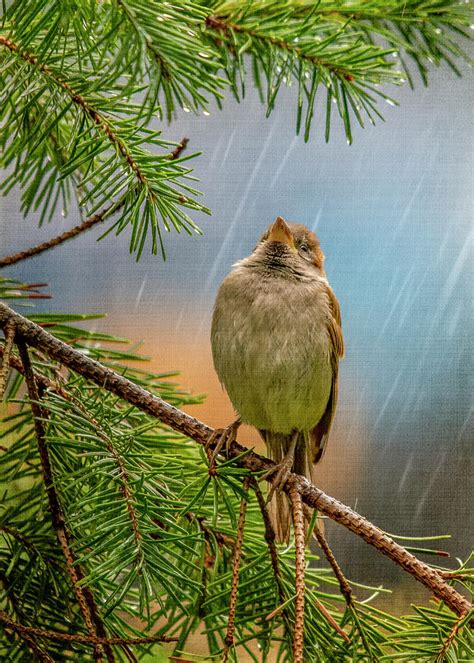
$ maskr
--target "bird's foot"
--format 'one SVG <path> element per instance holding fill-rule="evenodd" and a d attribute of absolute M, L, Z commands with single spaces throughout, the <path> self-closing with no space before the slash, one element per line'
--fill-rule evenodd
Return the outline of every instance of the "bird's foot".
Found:
<path fill-rule="evenodd" d="M 208 456 L 209 462 L 209 466 L 215 468 L 216 460 L 223 447 L 225 447 L 226 456 L 230 449 L 231 444 L 236 440 L 238 430 L 241 424 L 240 418 L 238 418 L 226 428 L 219 428 L 214 430 L 204 445 L 205 450 Z"/>
<path fill-rule="evenodd" d="M 294 431 L 289 449 L 281 461 L 268 470 L 262 477 L 264 480 L 275 474 L 276 475 L 271 482 L 271 486 L 267 498 L 267 503 L 270 502 L 276 490 L 282 490 L 284 487 L 291 473 L 294 463 L 295 449 L 299 434 L 298 431 Z"/>
<path fill-rule="evenodd" d="M 267 503 L 270 502 L 276 490 L 282 490 L 291 473 L 293 462 L 293 457 L 289 458 L 285 457 L 282 461 L 273 467 L 264 474 L 261 478 L 266 479 L 275 474 L 275 476 L 271 483 L 271 484 L 267 499 Z"/>

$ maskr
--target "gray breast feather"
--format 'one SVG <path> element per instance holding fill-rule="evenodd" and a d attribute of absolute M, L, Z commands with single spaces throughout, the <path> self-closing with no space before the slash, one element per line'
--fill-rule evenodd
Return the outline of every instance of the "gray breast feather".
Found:
<path fill-rule="evenodd" d="M 327 325 L 329 306 L 326 293 L 318 280 L 303 283 L 282 278 L 267 278 L 253 274 L 247 269 L 236 269 L 222 283 L 215 304 L 211 335 L 214 364 L 218 375 L 242 420 L 258 428 L 288 434 L 294 429 L 306 431 L 312 429 L 320 420 L 325 410 L 331 389 L 332 373 Z"/>

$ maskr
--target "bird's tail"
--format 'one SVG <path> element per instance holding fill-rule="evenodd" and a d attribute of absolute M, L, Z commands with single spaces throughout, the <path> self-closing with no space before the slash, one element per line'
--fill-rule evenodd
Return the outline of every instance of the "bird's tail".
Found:
<path fill-rule="evenodd" d="M 271 500 L 268 505 L 269 516 L 276 536 L 276 543 L 288 543 L 290 534 L 290 528 L 292 519 L 291 514 L 290 505 L 286 494 L 281 491 L 277 490 L 273 495 Z M 309 447 L 308 439 L 308 434 L 301 432 L 298 438 L 295 449 L 294 460 L 292 471 L 298 474 L 305 476 L 308 480 L 313 481 L 313 461 Z M 268 431 L 260 431 L 265 441 L 269 458 L 278 463 L 282 461 L 290 446 L 292 436 Z"/>

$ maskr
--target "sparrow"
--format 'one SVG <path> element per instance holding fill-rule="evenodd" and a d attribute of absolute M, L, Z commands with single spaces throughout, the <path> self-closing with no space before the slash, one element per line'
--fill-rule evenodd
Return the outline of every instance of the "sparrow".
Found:
<path fill-rule="evenodd" d="M 277 463 L 270 472 L 275 474 L 269 497 L 269 514 L 278 542 L 288 542 L 291 518 L 287 497 L 281 491 L 291 471 L 313 480 L 313 467 L 322 459 L 335 413 L 338 394 L 338 364 L 344 353 L 344 345 L 339 304 L 324 272 L 324 256 L 317 236 L 303 225 L 286 222 L 280 215 L 264 233 L 250 256 L 235 263 L 218 290 L 214 308 L 211 331 L 212 356 L 216 372 L 238 415 L 237 420 L 226 430 L 233 439 L 240 422 L 250 424 L 258 430 L 266 445 L 268 456 Z"/>

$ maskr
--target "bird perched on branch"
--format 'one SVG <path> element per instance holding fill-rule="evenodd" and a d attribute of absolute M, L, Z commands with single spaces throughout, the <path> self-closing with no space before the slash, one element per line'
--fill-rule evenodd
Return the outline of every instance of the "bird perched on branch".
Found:
<path fill-rule="evenodd" d="M 283 487 L 291 470 L 313 480 L 313 466 L 322 458 L 335 412 L 338 390 L 338 363 L 344 352 L 339 304 L 328 282 L 324 269 L 324 257 L 317 237 L 303 225 L 286 222 L 279 216 L 263 235 L 250 256 L 236 263 L 221 285 L 216 298 L 212 324 L 211 341 L 215 369 L 239 417 L 221 436 L 221 440 L 234 438 L 238 426 L 243 422 L 256 427 L 265 441 L 268 454 L 277 464 L 271 471 L 274 476 L 269 498 L 271 518 L 278 541 L 285 542 L 289 539 L 290 513 L 286 496 L 279 489 Z"/>

